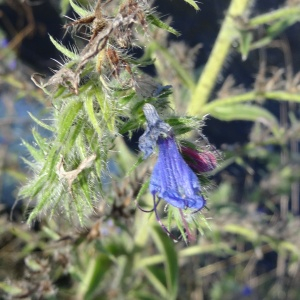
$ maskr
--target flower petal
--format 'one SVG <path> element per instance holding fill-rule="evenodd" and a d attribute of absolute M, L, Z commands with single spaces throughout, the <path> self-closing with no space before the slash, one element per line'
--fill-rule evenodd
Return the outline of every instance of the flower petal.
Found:
<path fill-rule="evenodd" d="M 171 126 L 161 120 L 153 105 L 146 103 L 143 108 L 143 109 L 147 122 L 147 126 L 144 134 L 140 137 L 139 142 L 139 146 L 140 150 L 144 153 L 144 157 L 145 159 L 150 156 L 153 152 L 156 146 L 159 136 L 164 136 L 166 137 L 172 134 L 172 130 Z"/>
<path fill-rule="evenodd" d="M 195 174 L 186 163 L 179 152 L 174 138 L 170 137 L 166 138 L 158 138 L 159 155 L 150 180 L 150 192 L 155 195 L 163 199 L 173 206 L 180 208 L 191 208 L 200 209 L 205 205 L 205 201 L 201 194 L 201 188 L 197 177 Z"/>

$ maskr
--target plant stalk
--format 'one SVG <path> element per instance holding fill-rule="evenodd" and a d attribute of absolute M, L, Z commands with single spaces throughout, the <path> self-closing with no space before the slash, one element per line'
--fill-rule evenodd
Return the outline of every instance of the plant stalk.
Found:
<path fill-rule="evenodd" d="M 204 104 L 208 101 L 216 82 L 223 65 L 228 54 L 233 40 L 237 38 L 238 34 L 235 24 L 235 18 L 243 16 L 247 8 L 252 1 L 250 0 L 232 0 L 228 10 L 224 21 L 208 61 L 206 64 L 197 84 L 196 88 L 192 94 L 191 100 L 188 107 L 188 113 L 191 115 L 198 115 L 200 112 Z"/>

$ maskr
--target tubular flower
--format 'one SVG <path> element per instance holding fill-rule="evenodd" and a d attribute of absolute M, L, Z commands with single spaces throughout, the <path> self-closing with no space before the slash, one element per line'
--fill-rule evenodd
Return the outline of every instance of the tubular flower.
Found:
<path fill-rule="evenodd" d="M 141 137 L 139 141 L 139 148 L 144 152 L 145 158 L 149 156 L 153 152 L 156 145 L 158 146 L 159 150 L 158 158 L 151 177 L 149 189 L 153 196 L 154 200 L 154 211 L 157 205 L 155 201 L 157 196 L 159 200 L 163 199 L 171 205 L 181 209 L 190 208 L 198 210 L 204 207 L 206 202 L 201 193 L 201 187 L 198 179 L 196 175 L 184 160 L 179 151 L 173 134 L 171 126 L 161 120 L 153 106 L 149 104 L 145 104 L 143 109 L 147 122 L 147 127 L 144 134 Z"/>
<path fill-rule="evenodd" d="M 214 154 L 213 153 L 208 151 L 200 152 L 191 148 L 185 146 L 181 146 L 181 152 L 183 155 L 187 163 L 192 169 L 194 171 L 197 173 L 201 173 L 208 172 L 214 170 L 217 166 L 217 160 Z"/>

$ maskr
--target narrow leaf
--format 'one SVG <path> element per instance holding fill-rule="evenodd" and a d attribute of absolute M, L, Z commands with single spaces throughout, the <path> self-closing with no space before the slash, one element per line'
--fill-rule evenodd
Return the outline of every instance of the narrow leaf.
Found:
<path fill-rule="evenodd" d="M 1 290 L 13 297 L 16 296 L 18 298 L 19 298 L 18 296 L 22 297 L 22 295 L 25 291 L 23 290 L 19 287 L 15 286 L 11 284 L 8 284 L 4 282 L 0 282 L 0 290 Z M 3 297 L 5 296 L 3 295 L 2 295 Z"/>
<path fill-rule="evenodd" d="M 93 209 L 92 199 L 91 194 L 91 190 L 88 184 L 87 176 L 81 176 L 79 183 L 81 192 L 83 193 L 84 197 L 82 197 L 82 198 L 91 209 Z"/>
<path fill-rule="evenodd" d="M 102 131 L 99 125 L 96 115 L 94 111 L 94 104 L 93 97 L 91 96 L 87 98 L 84 104 L 85 110 L 86 111 L 89 118 L 89 120 L 93 127 L 98 134 L 100 138 L 102 134 Z"/>
<path fill-rule="evenodd" d="M 111 104 L 105 97 L 101 91 L 100 93 L 100 89 L 97 89 L 94 93 L 94 94 L 102 112 L 102 114 L 106 123 L 107 126 L 110 131 L 113 132 L 115 131 L 115 124 L 114 109 Z"/>
<path fill-rule="evenodd" d="M 200 10 L 199 6 L 197 4 L 194 0 L 185 0 L 185 2 L 186 2 L 192 6 L 195 10 Z"/>
<path fill-rule="evenodd" d="M 164 256 L 165 258 L 165 270 L 167 282 L 168 294 L 170 298 L 168 299 L 176 299 L 177 294 L 178 290 L 178 261 L 177 254 L 174 247 L 174 244 L 170 238 L 168 238 L 164 232 L 162 232 L 161 228 L 157 226 L 153 226 L 151 232 L 152 236 L 155 243 L 157 247 Z"/>
<path fill-rule="evenodd" d="M 41 121 L 34 116 L 29 112 L 28 111 L 29 116 L 41 127 L 50 131 L 53 132 L 55 131 L 55 128 Z"/>
<path fill-rule="evenodd" d="M 67 14 L 67 11 L 69 7 L 69 0 L 61 0 L 60 5 L 61 15 L 63 16 Z"/>
<path fill-rule="evenodd" d="M 221 105 L 223 106 L 216 107 L 209 113 L 216 118 L 225 121 L 241 120 L 248 121 L 259 121 L 269 126 L 274 126 L 278 127 L 277 121 L 274 115 L 265 109 L 259 106 L 255 105 L 235 105 L 227 106 Z"/>
<path fill-rule="evenodd" d="M 49 208 L 49 197 L 50 199 L 52 192 L 53 194 L 53 189 L 55 189 L 55 187 L 50 185 L 47 181 L 47 189 L 45 189 L 45 191 L 42 195 L 42 197 L 38 200 L 37 204 L 31 212 L 27 221 L 28 224 L 32 224 L 31 223 L 42 211 L 47 205 L 47 203 Z M 43 188 L 45 186 L 44 184 Z M 34 198 L 34 195 L 33 196 Z"/>
<path fill-rule="evenodd" d="M 50 39 L 51 41 L 58 51 L 59 51 L 64 55 L 69 58 L 73 60 L 76 60 L 78 57 L 78 55 L 68 49 L 60 43 L 58 42 L 49 34 Z"/>
<path fill-rule="evenodd" d="M 40 134 L 39 134 L 35 128 L 33 128 L 32 131 L 33 136 L 35 140 L 35 141 L 39 147 L 43 152 L 44 153 L 46 153 L 48 149 L 48 144 L 46 140 L 47 139 L 42 138 Z"/>
<path fill-rule="evenodd" d="M 26 147 L 29 152 L 36 162 L 37 161 L 43 161 L 44 159 L 44 155 L 41 150 L 37 149 L 28 143 L 26 141 L 22 140 L 22 144 Z"/>
<path fill-rule="evenodd" d="M 258 233 L 249 228 L 244 227 L 239 224 L 240 225 L 234 224 L 229 224 L 225 226 L 223 230 L 226 232 L 228 232 L 242 236 L 244 236 L 247 240 L 251 241 L 255 241 L 259 238 Z"/>
<path fill-rule="evenodd" d="M 92 258 L 90 263 L 87 269 L 88 271 L 86 274 L 81 286 L 82 295 L 84 295 L 83 299 L 88 300 L 93 298 L 94 300 L 93 295 L 99 286 L 104 276 L 109 269 L 112 263 L 112 262 L 107 255 L 101 253 L 94 259 Z"/>
<path fill-rule="evenodd" d="M 76 141 L 80 135 L 81 131 L 84 127 L 84 120 L 83 122 L 82 118 L 77 118 L 75 123 L 71 128 L 67 139 L 65 144 L 64 145 L 64 154 L 68 154 L 72 149 Z M 85 155 L 81 156 L 84 157 L 85 157 Z"/>
<path fill-rule="evenodd" d="M 80 17 L 84 17 L 90 14 L 90 12 L 84 9 L 73 2 L 73 0 L 70 0 L 70 4 L 73 9 Z"/>
<path fill-rule="evenodd" d="M 165 30 L 177 36 L 180 36 L 180 33 L 172 27 L 162 21 L 158 18 L 156 17 L 152 14 L 148 14 L 147 17 L 147 21 L 153 25 L 157 27 Z"/>
<path fill-rule="evenodd" d="M 68 133 L 69 133 L 71 127 L 76 118 L 77 115 L 82 107 L 83 103 L 78 101 L 70 101 L 65 107 L 63 112 L 60 116 L 58 127 L 59 129 L 58 136 L 57 138 L 59 142 L 64 143 Z"/>
<path fill-rule="evenodd" d="M 144 272 L 148 279 L 152 284 L 153 286 L 159 293 L 163 299 L 166 299 L 168 292 L 165 284 L 163 278 L 162 278 L 164 274 L 162 272 L 161 273 L 159 268 L 152 267 L 148 267 L 144 269 Z"/>

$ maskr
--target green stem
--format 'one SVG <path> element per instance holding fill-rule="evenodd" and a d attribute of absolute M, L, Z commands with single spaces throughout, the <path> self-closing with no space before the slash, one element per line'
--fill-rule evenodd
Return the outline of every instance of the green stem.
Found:
<path fill-rule="evenodd" d="M 188 112 L 192 115 L 197 115 L 201 110 L 203 106 L 208 100 L 212 90 L 214 87 L 218 76 L 226 58 L 229 52 L 232 42 L 238 36 L 238 32 L 235 25 L 235 18 L 243 15 L 251 1 L 252 0 L 232 0 L 224 21 L 208 61 L 205 67 L 197 84 L 196 88 L 192 94 L 192 97 L 188 108 Z"/>

